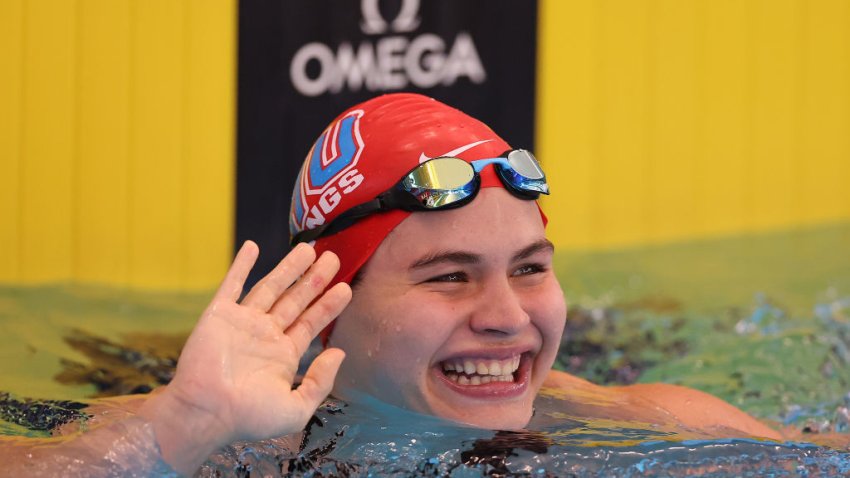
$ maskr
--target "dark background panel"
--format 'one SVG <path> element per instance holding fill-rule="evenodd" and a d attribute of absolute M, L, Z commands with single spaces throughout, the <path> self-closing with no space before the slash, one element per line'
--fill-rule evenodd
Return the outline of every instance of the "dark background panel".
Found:
<path fill-rule="evenodd" d="M 533 148 L 534 126 L 537 2 L 509 0 L 424 0 L 420 3 L 400 0 L 252 0 L 239 3 L 236 246 L 248 239 L 256 241 L 263 252 L 249 283 L 253 283 L 276 264 L 288 250 L 288 218 L 290 198 L 299 167 L 315 139 L 335 116 L 352 105 L 383 93 L 394 91 L 418 92 L 439 99 L 484 121 L 515 147 Z M 307 44 L 317 42 L 336 56 L 341 44 L 349 43 L 355 51 L 364 44 L 367 49 L 376 50 L 379 43 L 387 38 L 401 37 L 411 44 L 423 35 L 435 34 L 444 42 L 448 53 L 458 36 L 466 33 L 471 37 L 487 79 L 477 83 L 462 75 L 452 84 L 420 89 L 411 84 L 395 89 L 361 87 L 358 91 L 348 87 L 311 96 L 300 93 L 290 79 L 290 66 L 297 52 Z M 411 31 L 388 31 L 378 34 L 365 33 L 361 27 L 365 20 L 363 6 L 377 5 L 381 16 L 369 18 L 389 25 L 398 17 L 403 5 L 416 7 L 419 25 Z M 317 60 L 312 60 L 306 64 L 308 77 L 315 79 L 322 71 Z"/>

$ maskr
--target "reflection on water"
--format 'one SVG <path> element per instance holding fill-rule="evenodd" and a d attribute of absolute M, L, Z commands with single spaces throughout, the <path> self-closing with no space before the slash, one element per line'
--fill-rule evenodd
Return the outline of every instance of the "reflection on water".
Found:
<path fill-rule="evenodd" d="M 72 329 L 64 336 L 64 340 L 74 349 L 86 356 L 87 362 L 79 362 L 67 359 L 61 359 L 62 371 L 55 376 L 55 380 L 63 384 L 93 384 L 98 390 L 92 397 L 103 397 L 142 393 L 147 393 L 157 386 L 169 383 L 173 377 L 180 351 L 186 338 L 184 334 L 169 335 L 155 334 L 126 334 L 123 344 L 118 344 L 104 338 L 93 336 L 79 329 Z"/>
<path fill-rule="evenodd" d="M 549 390 L 538 399 L 534 420 L 525 433 L 509 433 L 471 429 L 362 400 L 349 404 L 331 400 L 318 413 L 303 437 L 229 446 L 205 465 L 204 474 L 255 476 L 310 472 L 318 476 L 417 475 L 424 476 L 534 476 L 765 475 L 850 475 L 850 458 L 844 451 L 805 444 L 829 432 L 847 433 L 850 423 L 850 224 L 786 233 L 594 254 L 560 254 L 555 265 L 571 307 L 557 367 L 599 383 L 620 384 L 661 381 L 695 387 L 716 395 L 777 426 L 792 425 L 800 430 L 799 443 L 780 444 L 747 440 L 714 440 L 671 425 L 647 425 L 612 413 L 606 420 L 576 408 L 578 401 L 592 408 L 590 397 L 568 397 Z M 90 287 L 4 287 L 0 289 L 0 435 L 47 436 L 59 423 L 86 420 L 85 404 L 92 398 L 146 391 L 169 380 L 183 340 L 210 294 L 149 294 Z"/>

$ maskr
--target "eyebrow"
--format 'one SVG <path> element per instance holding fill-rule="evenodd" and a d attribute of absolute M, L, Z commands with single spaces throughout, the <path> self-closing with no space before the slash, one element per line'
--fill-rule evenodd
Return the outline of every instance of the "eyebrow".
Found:
<path fill-rule="evenodd" d="M 477 264 L 482 262 L 482 258 L 480 255 L 464 251 L 440 251 L 425 256 L 415 261 L 409 268 L 411 271 L 425 268 L 444 263 L 463 264 Z M 527 258 L 537 253 L 545 250 L 554 251 L 554 245 L 548 240 L 544 238 L 522 249 L 514 254 L 511 259 L 511 262 L 519 261 Z"/>
<path fill-rule="evenodd" d="M 539 252 L 544 251 L 554 252 L 554 246 L 552 242 L 547 239 L 543 238 L 517 252 L 512 258 L 512 262 L 523 260 Z"/>
<path fill-rule="evenodd" d="M 429 254 L 415 261 L 409 268 L 411 271 L 425 268 L 439 264 L 445 263 L 466 264 L 479 264 L 482 260 L 480 255 L 462 251 L 444 251 Z"/>

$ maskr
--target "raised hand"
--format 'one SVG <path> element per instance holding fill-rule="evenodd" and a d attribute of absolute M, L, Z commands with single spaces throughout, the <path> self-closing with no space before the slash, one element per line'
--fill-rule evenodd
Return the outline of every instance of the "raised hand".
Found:
<path fill-rule="evenodd" d="M 141 414 L 152 422 L 165 460 L 178 471 L 190 473 L 215 449 L 234 440 L 254 440 L 289 434 L 299 431 L 331 389 L 344 354 L 340 349 L 326 349 L 312 363 L 298 388 L 291 389 L 299 361 L 314 337 L 341 312 L 350 300 L 351 291 L 347 284 L 339 284 L 321 294 L 339 268 L 338 258 L 333 253 L 324 253 L 317 261 L 312 247 L 301 243 L 238 303 L 244 283 L 259 254 L 255 243 L 248 241 L 241 248 L 216 295 L 200 319 L 183 349 L 174 379 L 163 392 L 153 397 L 142 407 Z"/>

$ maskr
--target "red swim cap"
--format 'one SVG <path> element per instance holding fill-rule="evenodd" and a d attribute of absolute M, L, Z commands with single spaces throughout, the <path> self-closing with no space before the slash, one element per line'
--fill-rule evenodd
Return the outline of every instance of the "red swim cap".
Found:
<path fill-rule="evenodd" d="M 418 94 L 398 93 L 380 96 L 350 108 L 335 119 L 319 137 L 306 157 L 295 186 L 290 214 L 290 235 L 313 228 L 330 221 L 352 207 L 371 200 L 395 185 L 406 174 L 427 158 L 451 156 L 469 161 L 500 156 L 511 147 L 483 123 L 455 109 L 433 99 Z M 368 260 L 387 235 L 411 213 L 400 209 L 370 215 L 338 233 L 321 237 L 313 244 L 318 255 L 329 249 L 338 255 L 342 266 L 329 287 L 339 282 L 351 282 L 356 273 Z M 481 172 L 482 187 L 504 186 L 490 166 Z M 329 329 L 322 334 L 326 341 Z"/>

